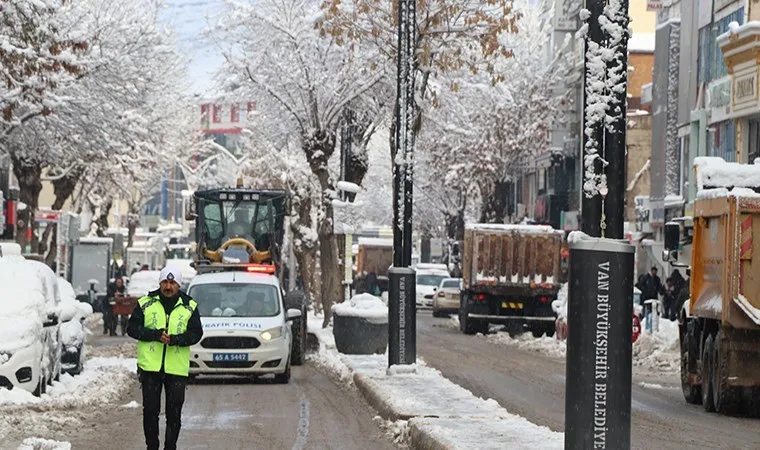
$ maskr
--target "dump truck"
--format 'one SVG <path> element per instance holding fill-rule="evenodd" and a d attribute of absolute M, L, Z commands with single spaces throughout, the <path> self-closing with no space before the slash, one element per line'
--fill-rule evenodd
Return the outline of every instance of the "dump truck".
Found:
<path fill-rule="evenodd" d="M 236 187 L 199 190 L 193 193 L 184 219 L 195 221 L 195 253 L 192 265 L 199 275 L 224 271 L 253 271 L 266 270 L 274 266 L 271 273 L 279 279 L 279 286 L 284 287 L 285 268 L 283 264 L 281 250 L 287 229 L 284 222 L 289 210 L 289 199 L 286 191 L 277 189 L 250 189 L 244 187 L 239 179 Z M 284 309 L 300 309 L 301 316 L 293 320 L 293 365 L 301 365 L 306 346 L 307 302 L 305 294 L 301 291 L 283 292 Z M 295 276 L 295 263 L 289 262 L 289 276 Z"/>
<path fill-rule="evenodd" d="M 719 158 L 695 158 L 695 169 L 698 191 L 692 220 L 667 223 L 665 227 L 665 247 L 663 259 L 676 267 L 686 267 L 690 277 L 689 296 L 679 314 L 682 390 L 687 403 L 702 404 L 706 411 L 732 414 L 756 408 L 760 405 L 760 275 L 760 193 L 760 166 L 725 162 Z M 691 260 L 687 263 L 677 261 L 687 245 L 691 245 Z"/>
<path fill-rule="evenodd" d="M 554 334 L 556 318 L 551 306 L 561 287 L 562 271 L 561 264 L 564 233 L 549 226 L 537 225 L 469 224 L 465 228 L 462 270 L 463 278 L 459 312 L 460 328 L 465 334 L 486 333 L 490 323 L 505 324 L 510 335 L 519 333 L 527 329 L 537 336 Z"/>

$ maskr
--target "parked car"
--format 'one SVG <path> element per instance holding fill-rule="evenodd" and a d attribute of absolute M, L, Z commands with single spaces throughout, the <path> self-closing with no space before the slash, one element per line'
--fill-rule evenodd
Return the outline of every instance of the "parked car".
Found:
<path fill-rule="evenodd" d="M 0 387 L 9 389 L 20 388 L 31 392 L 38 396 L 46 392 L 47 385 L 60 376 L 60 363 L 61 347 L 59 338 L 59 297 L 55 276 L 49 268 L 43 264 L 35 261 L 27 261 L 20 254 L 20 248 L 17 254 L 10 255 L 4 244 L 4 256 L 0 260 Z"/>
<path fill-rule="evenodd" d="M 458 313 L 460 302 L 460 297 L 462 281 L 460 278 L 446 278 L 442 280 L 435 293 L 433 303 L 433 311 L 432 313 L 434 317 L 446 317 L 450 314 L 454 313 Z"/>
<path fill-rule="evenodd" d="M 416 278 L 416 305 L 422 307 L 433 307 L 433 298 L 437 288 L 443 279 L 451 277 L 445 265 L 439 264 L 420 263 L 415 266 Z"/>
<path fill-rule="evenodd" d="M 93 314 L 92 306 L 77 300 L 74 289 L 68 281 L 62 278 L 58 278 L 59 290 L 61 294 L 61 332 L 62 350 L 61 363 L 63 372 L 73 375 L 81 373 L 85 357 L 86 328 L 84 324 L 85 319 Z"/>

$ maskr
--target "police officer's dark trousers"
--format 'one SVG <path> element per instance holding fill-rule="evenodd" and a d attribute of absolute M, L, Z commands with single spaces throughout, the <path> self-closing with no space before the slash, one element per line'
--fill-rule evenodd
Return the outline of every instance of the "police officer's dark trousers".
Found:
<path fill-rule="evenodd" d="M 142 371 L 140 375 L 143 397 L 143 425 L 146 442 L 147 450 L 159 450 L 159 415 L 161 408 L 161 394 L 163 389 L 166 394 L 166 429 L 164 450 L 175 450 L 181 426 L 181 413 L 184 401 L 187 382 L 187 377 L 178 376 L 161 373 Z"/>

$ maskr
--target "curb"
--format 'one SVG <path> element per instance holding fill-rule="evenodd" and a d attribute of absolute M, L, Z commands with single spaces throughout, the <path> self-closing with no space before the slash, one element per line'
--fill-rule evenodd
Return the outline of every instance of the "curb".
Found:
<path fill-rule="evenodd" d="M 381 397 L 377 393 L 372 387 L 372 381 L 370 377 L 361 373 L 354 372 L 353 379 L 355 385 L 370 405 L 377 411 L 379 415 L 388 420 L 396 421 L 401 420 L 409 420 L 417 416 L 410 416 L 396 413 L 390 405 Z"/>
<path fill-rule="evenodd" d="M 412 419 L 409 423 L 409 434 L 410 442 L 409 444 L 412 449 L 419 450 L 452 450 L 452 447 L 443 442 L 433 433 L 429 432 L 429 430 L 419 427 L 418 420 Z"/>

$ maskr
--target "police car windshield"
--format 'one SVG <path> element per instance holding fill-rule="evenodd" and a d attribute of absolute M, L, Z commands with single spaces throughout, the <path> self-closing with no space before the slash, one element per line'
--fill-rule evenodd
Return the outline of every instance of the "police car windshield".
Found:
<path fill-rule="evenodd" d="M 276 287 L 264 284 L 223 283 L 225 284 L 201 284 L 192 286 L 188 294 L 198 303 L 198 309 L 201 317 L 274 317 L 280 313 L 279 299 Z"/>

